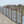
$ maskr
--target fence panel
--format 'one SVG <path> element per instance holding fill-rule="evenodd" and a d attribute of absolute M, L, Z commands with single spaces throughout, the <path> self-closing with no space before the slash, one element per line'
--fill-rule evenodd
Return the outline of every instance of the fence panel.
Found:
<path fill-rule="evenodd" d="M 8 8 L 0 8 L 0 12 L 6 16 L 7 16 L 15 22 L 17 22 L 19 24 L 23 24 L 24 18 L 24 9 L 22 8 L 19 9 L 18 7 L 17 10 L 13 10 Z"/>
<path fill-rule="evenodd" d="M 1 12 L 2 14 L 2 10 L 3 10 L 1 7 Z"/>
<path fill-rule="evenodd" d="M 4 8 L 4 15 L 7 16 L 7 8 Z"/>
<path fill-rule="evenodd" d="M 24 7 L 23 9 L 23 13 L 22 20 L 22 24 L 24 24 Z"/>
<path fill-rule="evenodd" d="M 16 21 L 16 11 L 13 11 L 12 9 L 12 19 L 15 23 Z"/>
<path fill-rule="evenodd" d="M 9 9 L 9 17 L 11 20 L 11 9 Z"/>
<path fill-rule="evenodd" d="M 7 17 L 8 15 L 8 7 L 7 9 Z"/>
<path fill-rule="evenodd" d="M 1 12 L 1 7 L 0 9 L 0 14 Z"/>
<path fill-rule="evenodd" d="M 17 9 L 17 22 L 18 24 L 21 24 L 21 9 L 19 10 L 19 9 Z M 19 12 L 20 11 L 20 12 Z"/>

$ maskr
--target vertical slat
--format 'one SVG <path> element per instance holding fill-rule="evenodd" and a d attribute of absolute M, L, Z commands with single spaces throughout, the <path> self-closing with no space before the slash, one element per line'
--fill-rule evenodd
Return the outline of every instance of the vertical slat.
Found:
<path fill-rule="evenodd" d="M 21 24 L 22 24 L 22 20 L 23 12 L 23 7 L 21 10 Z"/>
<path fill-rule="evenodd" d="M 7 8 L 5 8 L 6 10 L 4 11 L 6 11 L 5 15 L 7 16 Z"/>
<path fill-rule="evenodd" d="M 7 7 L 6 9 L 6 17 L 7 15 Z"/>
<path fill-rule="evenodd" d="M 16 10 L 16 24 L 17 22 L 17 8 Z"/>
<path fill-rule="evenodd" d="M 11 9 L 11 21 L 12 19 L 12 7 Z"/>
<path fill-rule="evenodd" d="M 20 12 L 20 7 L 19 9 L 19 14 Z"/>
<path fill-rule="evenodd" d="M 3 9 L 3 16 L 4 14 L 4 7 Z"/>
<path fill-rule="evenodd" d="M 9 17 L 9 7 L 8 9 L 8 19 Z"/>
<path fill-rule="evenodd" d="M 9 4 L 8 6 L 8 19 L 9 17 Z"/>

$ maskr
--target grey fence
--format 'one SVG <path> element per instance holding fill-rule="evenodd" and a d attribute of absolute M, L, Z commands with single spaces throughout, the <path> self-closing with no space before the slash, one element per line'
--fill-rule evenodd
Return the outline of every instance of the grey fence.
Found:
<path fill-rule="evenodd" d="M 1 13 L 9 18 L 13 21 L 19 24 L 22 24 L 22 16 L 24 15 L 24 11 L 23 8 L 18 8 L 14 9 L 10 8 L 0 8 L 0 13 Z"/>

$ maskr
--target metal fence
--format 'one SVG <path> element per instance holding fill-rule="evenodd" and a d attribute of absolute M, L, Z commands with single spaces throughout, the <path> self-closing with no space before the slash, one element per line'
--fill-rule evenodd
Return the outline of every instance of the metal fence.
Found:
<path fill-rule="evenodd" d="M 4 15 L 11 19 L 13 21 L 17 23 L 18 24 L 22 24 L 22 17 L 24 14 L 23 8 L 18 8 L 14 9 L 10 8 L 2 8 L 0 9 L 1 11 L 0 12 Z"/>

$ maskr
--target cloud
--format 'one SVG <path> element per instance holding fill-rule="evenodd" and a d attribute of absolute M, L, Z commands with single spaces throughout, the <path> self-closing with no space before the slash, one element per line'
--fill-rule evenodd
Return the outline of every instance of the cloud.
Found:
<path fill-rule="evenodd" d="M 24 0 L 0 0 L 0 5 L 3 5 L 1 6 L 9 4 L 11 5 L 12 4 L 17 4 L 15 5 L 20 4 L 24 4 Z"/>

